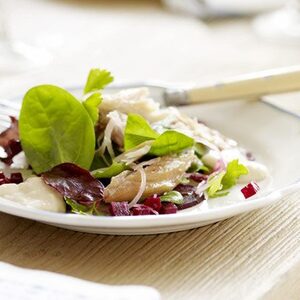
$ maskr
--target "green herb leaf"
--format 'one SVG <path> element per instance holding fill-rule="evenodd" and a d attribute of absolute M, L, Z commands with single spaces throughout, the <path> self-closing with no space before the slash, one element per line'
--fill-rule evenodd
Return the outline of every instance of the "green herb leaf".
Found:
<path fill-rule="evenodd" d="M 99 105 L 100 105 L 102 101 L 102 97 L 100 93 L 95 93 L 90 96 L 83 102 L 82 103 L 84 107 L 87 111 L 91 118 L 94 125 L 95 125 L 98 119 L 99 115 Z"/>
<path fill-rule="evenodd" d="M 146 120 L 141 116 L 137 114 L 129 114 L 127 119 L 127 123 L 125 129 L 124 141 L 124 145 L 125 151 L 135 147 L 140 144 L 148 140 L 152 140 L 156 139 L 159 135 L 156 131 L 154 131 Z"/>
<path fill-rule="evenodd" d="M 95 139 L 94 126 L 89 115 L 83 106 L 77 99 L 64 89 L 50 85 L 42 85 L 30 89 L 26 94 L 23 100 L 19 121 L 19 127 L 21 144 L 29 163 L 33 169 L 38 174 L 49 170 L 56 165 L 66 162 L 70 162 L 78 165 L 88 170 L 94 157 Z"/>
<path fill-rule="evenodd" d="M 170 130 L 168 130 L 161 134 L 153 143 L 151 148 L 149 152 L 149 154 L 157 156 L 161 156 L 174 153 L 178 153 L 184 150 L 185 149 L 192 147 L 194 144 L 194 140 L 191 138 L 183 134 L 176 131 Z"/>
<path fill-rule="evenodd" d="M 163 202 L 171 202 L 175 204 L 180 205 L 184 203 L 184 199 L 181 193 L 177 191 L 171 191 L 164 194 L 165 195 L 160 196 L 160 200 Z"/>
<path fill-rule="evenodd" d="M 127 170 L 130 168 L 124 163 L 113 162 L 111 166 L 104 168 L 99 169 L 92 171 L 92 175 L 96 178 L 110 178 L 119 174 L 125 170 Z"/>
<path fill-rule="evenodd" d="M 98 69 L 91 69 L 90 73 L 89 73 L 87 81 L 85 86 L 84 91 L 85 94 L 94 91 L 101 90 L 107 85 L 112 82 L 114 78 L 113 77 L 109 71 L 102 69 L 104 70 Z"/>
<path fill-rule="evenodd" d="M 222 181 L 224 191 L 225 190 L 230 188 L 235 185 L 238 179 L 241 175 L 245 175 L 248 174 L 248 170 L 244 165 L 240 164 L 239 165 L 238 159 L 231 161 L 227 166 L 226 173 L 223 178 Z"/>

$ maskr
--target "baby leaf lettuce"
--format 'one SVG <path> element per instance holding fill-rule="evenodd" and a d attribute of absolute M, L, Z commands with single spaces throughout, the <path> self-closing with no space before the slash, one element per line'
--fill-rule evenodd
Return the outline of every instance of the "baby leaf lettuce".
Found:
<path fill-rule="evenodd" d="M 240 164 L 239 165 L 238 159 L 231 161 L 227 166 L 226 171 L 223 171 L 216 175 L 208 179 L 209 187 L 207 192 L 209 197 L 217 197 L 226 196 L 229 192 L 228 190 L 235 185 L 236 185 L 238 179 L 241 175 L 245 175 L 248 174 L 248 170 L 244 165 Z"/>
<path fill-rule="evenodd" d="M 209 187 L 207 191 L 207 193 L 209 197 L 215 197 L 224 196 L 228 194 L 228 192 L 223 192 L 221 193 L 223 187 L 222 182 L 222 180 L 226 172 L 224 171 L 223 171 L 216 175 L 215 175 L 208 180 Z"/>
<path fill-rule="evenodd" d="M 148 140 L 155 140 L 159 135 L 157 132 L 153 130 L 148 122 L 141 116 L 137 114 L 129 114 L 127 120 L 126 126 L 125 128 L 124 145 L 125 151 L 126 151 L 137 146 L 142 143 Z"/>
<path fill-rule="evenodd" d="M 241 164 L 240 165 L 238 159 L 236 159 L 232 161 L 227 165 L 226 173 L 223 178 L 222 181 L 223 189 L 228 189 L 234 186 L 241 175 L 245 175 L 248 174 L 248 168 Z"/>
<path fill-rule="evenodd" d="M 166 131 L 160 135 L 155 131 L 151 127 L 149 123 L 141 116 L 137 114 L 129 114 L 128 117 L 126 127 L 125 126 L 124 145 L 125 151 L 135 147 L 144 142 L 148 140 L 153 140 L 153 143 L 149 152 L 149 154 L 156 156 L 161 156 L 173 153 L 177 153 L 181 151 L 194 145 L 194 140 L 191 138 L 183 134 L 173 130 Z"/>
<path fill-rule="evenodd" d="M 107 85 L 112 82 L 114 78 L 113 77 L 110 72 L 104 69 L 91 69 L 90 73 L 89 73 L 87 81 L 84 89 L 84 93 L 86 94 L 94 91 L 101 90 Z"/>
<path fill-rule="evenodd" d="M 20 140 L 27 159 L 35 172 L 39 174 L 46 171 L 59 164 L 66 162 L 70 162 L 78 165 L 88 170 L 94 157 L 95 141 L 94 125 L 88 113 L 84 107 L 77 99 L 64 89 L 50 85 L 42 85 L 30 89 L 26 94 L 23 100 L 19 121 Z"/>
<path fill-rule="evenodd" d="M 185 149 L 192 147 L 194 144 L 194 139 L 191 138 L 183 134 L 173 130 L 168 130 L 161 134 L 153 143 L 149 152 L 149 154 L 157 156 L 161 156 L 169 154 L 178 153 L 184 150 Z"/>

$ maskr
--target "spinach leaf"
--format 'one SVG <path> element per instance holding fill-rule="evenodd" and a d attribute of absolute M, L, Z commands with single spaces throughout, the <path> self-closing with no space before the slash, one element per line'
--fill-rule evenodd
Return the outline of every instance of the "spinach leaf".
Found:
<path fill-rule="evenodd" d="M 109 167 L 98 169 L 91 172 L 94 177 L 97 178 L 110 178 L 119 174 L 125 170 L 129 169 L 129 167 L 124 163 L 113 162 Z"/>
<path fill-rule="evenodd" d="M 137 114 L 129 114 L 127 119 L 127 123 L 125 128 L 124 145 L 125 151 L 135 147 L 140 144 L 148 140 L 152 140 L 156 139 L 159 135 L 156 131 L 153 130 L 148 122 L 141 116 Z"/>
<path fill-rule="evenodd" d="M 88 94 L 87 93 L 99 90 L 101 90 L 107 85 L 112 82 L 114 78 L 113 77 L 109 71 L 102 69 L 91 69 L 90 73 L 89 73 L 88 77 L 84 90 L 84 94 Z"/>
<path fill-rule="evenodd" d="M 90 96 L 84 101 L 82 103 L 84 107 L 87 111 L 91 118 L 94 125 L 95 125 L 98 119 L 99 115 L 99 105 L 100 105 L 102 101 L 102 97 L 100 93 L 95 93 Z"/>
<path fill-rule="evenodd" d="M 150 155 L 161 156 L 173 153 L 177 153 L 181 151 L 194 145 L 194 140 L 191 138 L 183 134 L 173 130 L 166 131 L 160 135 L 155 131 L 151 127 L 149 123 L 141 116 L 137 114 L 129 114 L 128 116 L 127 123 L 125 128 L 124 145 L 125 151 L 135 147 L 140 144 L 148 140 L 154 140 L 151 148 L 149 152 Z"/>
<path fill-rule="evenodd" d="M 19 122 L 20 138 L 22 146 L 29 163 L 35 172 L 39 174 L 46 171 L 59 164 L 66 162 L 72 162 L 88 170 L 94 157 L 95 141 L 94 125 L 89 115 L 83 106 L 77 99 L 64 89 L 50 85 L 42 85 L 30 89 L 26 94 L 23 100 Z"/>
<path fill-rule="evenodd" d="M 183 134 L 173 130 L 168 130 L 161 134 L 153 143 L 149 152 L 149 154 L 157 156 L 161 156 L 174 153 L 178 153 L 184 150 L 184 149 L 192 147 L 194 144 L 194 139 L 191 138 Z"/>

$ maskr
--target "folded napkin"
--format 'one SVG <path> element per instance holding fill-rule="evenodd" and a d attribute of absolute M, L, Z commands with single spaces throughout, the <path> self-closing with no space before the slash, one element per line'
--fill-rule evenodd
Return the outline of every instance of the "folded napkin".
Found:
<path fill-rule="evenodd" d="M 150 287 L 142 286 L 136 286 L 132 285 L 128 286 L 114 286 L 94 283 L 59 274 L 43 271 L 19 268 L 6 263 L 0 262 L 0 298 L 4 300 L 53 300 L 103 300 L 159 300 L 160 298 L 158 291 Z"/>

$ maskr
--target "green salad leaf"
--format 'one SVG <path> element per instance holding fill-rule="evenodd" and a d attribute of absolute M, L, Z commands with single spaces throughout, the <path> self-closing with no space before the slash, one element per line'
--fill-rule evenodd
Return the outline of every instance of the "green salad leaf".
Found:
<path fill-rule="evenodd" d="M 238 179 L 241 175 L 245 175 L 248 174 L 248 170 L 244 165 L 240 164 L 239 165 L 238 159 L 231 161 L 227 166 L 226 171 L 223 171 L 216 175 L 212 177 L 208 180 L 209 187 L 207 192 L 209 197 L 219 197 L 227 195 L 229 192 L 228 190 L 235 185 L 236 185 Z"/>
<path fill-rule="evenodd" d="M 119 174 L 125 170 L 129 169 L 129 168 L 125 163 L 113 162 L 109 167 L 97 169 L 97 170 L 92 171 L 92 175 L 96 178 L 110 178 Z"/>
<path fill-rule="evenodd" d="M 100 210 L 102 209 L 97 208 L 96 204 L 94 204 L 91 206 L 90 207 L 82 205 L 71 199 L 67 198 L 65 198 L 65 202 L 70 206 L 71 210 L 71 212 L 76 214 L 83 215 L 94 215 L 98 216 L 102 215 L 106 215 L 107 214 L 103 211 Z"/>
<path fill-rule="evenodd" d="M 208 181 L 209 187 L 207 191 L 208 196 L 212 198 L 213 197 L 217 197 L 219 196 L 218 193 L 219 192 L 221 191 L 223 187 L 222 182 L 223 177 L 224 177 L 226 172 L 224 170 L 216 175 L 210 178 L 209 179 Z"/>
<path fill-rule="evenodd" d="M 42 85 L 33 88 L 28 91 L 24 97 L 20 114 L 19 121 L 20 140 L 27 159 L 35 172 L 39 174 L 46 171 L 59 164 L 66 162 L 70 162 L 78 165 L 88 170 L 94 157 L 95 141 L 94 125 L 88 113 L 82 104 L 72 95 L 64 89 L 51 85 Z"/>
<path fill-rule="evenodd" d="M 228 189 L 235 185 L 238 179 L 241 175 L 245 175 L 248 174 L 248 168 L 241 164 L 240 165 L 238 159 L 236 159 L 232 161 L 227 165 L 226 173 L 222 179 L 223 189 Z"/>
<path fill-rule="evenodd" d="M 195 153 L 198 156 L 196 157 L 202 158 L 202 157 L 206 152 L 207 154 L 207 147 L 200 143 L 195 143 L 194 147 Z"/>
<path fill-rule="evenodd" d="M 187 136 L 174 130 L 170 130 L 166 131 L 160 135 L 155 131 L 151 127 L 149 123 L 141 116 L 137 114 L 129 114 L 128 117 L 126 127 L 125 126 L 124 145 L 125 151 L 135 147 L 144 142 L 148 140 L 153 140 L 153 143 L 149 152 L 150 155 L 161 156 L 174 153 L 178 153 L 185 149 L 194 146 L 194 140 Z"/>
<path fill-rule="evenodd" d="M 102 101 L 102 97 L 100 93 L 95 93 L 90 96 L 84 101 L 82 103 L 84 107 L 87 111 L 91 118 L 94 125 L 97 123 L 99 115 L 99 105 L 100 105 Z"/>
<path fill-rule="evenodd" d="M 169 191 L 171 192 L 166 192 L 164 195 L 160 196 L 160 200 L 163 202 L 171 202 L 175 204 L 180 205 L 184 203 L 184 199 L 181 193 L 177 191 Z"/>
<path fill-rule="evenodd" d="M 107 85 L 112 82 L 114 78 L 113 77 L 110 72 L 104 69 L 100 69 L 94 68 L 96 69 L 91 69 L 90 73 L 89 73 L 88 77 L 84 90 L 84 94 L 86 94 L 90 92 L 101 90 Z"/>
<path fill-rule="evenodd" d="M 127 120 L 124 137 L 124 145 L 125 151 L 126 151 L 137 146 L 142 143 L 148 140 L 154 140 L 160 135 L 155 131 L 153 130 L 148 122 L 141 116 L 137 114 L 129 114 Z"/>
<path fill-rule="evenodd" d="M 173 130 L 168 130 L 161 134 L 153 143 L 149 152 L 149 154 L 157 156 L 161 156 L 169 154 L 178 153 L 184 150 L 185 149 L 192 147 L 194 144 L 194 139 L 191 138 L 183 134 Z"/>

